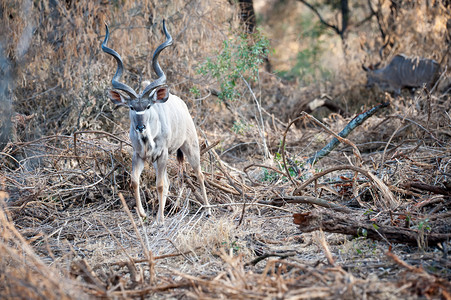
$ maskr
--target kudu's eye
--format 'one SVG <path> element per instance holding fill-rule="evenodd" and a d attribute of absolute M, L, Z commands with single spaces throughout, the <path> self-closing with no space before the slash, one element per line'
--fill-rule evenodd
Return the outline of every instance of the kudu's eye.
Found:
<path fill-rule="evenodd" d="M 130 106 L 130 108 L 129 106 L 130 110 L 134 111 L 135 110 L 134 107 Z"/>
<path fill-rule="evenodd" d="M 146 108 L 146 109 L 150 109 L 151 105 L 149 104 Z"/>

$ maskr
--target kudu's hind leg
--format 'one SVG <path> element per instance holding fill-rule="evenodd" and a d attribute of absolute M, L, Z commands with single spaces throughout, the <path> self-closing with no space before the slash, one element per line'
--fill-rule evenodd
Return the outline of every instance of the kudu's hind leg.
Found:
<path fill-rule="evenodd" d="M 145 219 L 146 215 L 141 202 L 140 192 L 139 188 L 140 176 L 143 170 L 145 164 L 144 160 L 139 157 L 138 155 L 134 154 L 132 160 L 132 167 L 131 182 L 134 195 L 136 203 L 136 208 L 139 215 Z"/>
<path fill-rule="evenodd" d="M 169 182 L 167 174 L 167 165 L 168 153 L 166 149 L 162 154 L 157 160 L 154 165 L 156 172 L 156 185 L 157 193 L 159 201 L 159 207 L 157 217 L 157 224 L 163 225 L 164 221 L 164 211 L 167 197 L 169 188 Z"/>
<path fill-rule="evenodd" d="M 192 167 L 195 172 L 200 184 L 201 191 L 205 206 L 209 206 L 209 204 L 206 192 L 206 190 L 204 182 L 204 176 L 201 169 L 200 160 L 200 156 L 199 147 L 183 147 L 183 145 L 181 149 L 185 156 L 186 156 L 189 163 Z M 210 207 L 206 208 L 207 215 L 211 215 L 211 211 Z"/>
<path fill-rule="evenodd" d="M 210 205 L 207 197 L 206 190 L 204 182 L 204 176 L 201 170 L 200 163 L 199 164 L 197 167 L 193 167 L 193 168 L 200 183 L 201 190 L 205 205 L 208 206 Z M 208 216 L 212 215 L 211 214 L 211 209 L 209 206 L 206 211 Z"/>

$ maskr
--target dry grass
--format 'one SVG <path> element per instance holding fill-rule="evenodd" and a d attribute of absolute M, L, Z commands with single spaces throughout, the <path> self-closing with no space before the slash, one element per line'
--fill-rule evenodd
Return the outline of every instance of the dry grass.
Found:
<path fill-rule="evenodd" d="M 11 220 L 11 216 L 8 216 L 5 210 L 5 201 L 9 195 L 1 191 L 0 199 L 2 207 L 0 215 L 0 255 L 1 282 L 0 293 L 2 298 L 33 299 L 74 299 L 87 296 L 78 289 L 83 285 L 73 280 L 69 279 L 66 274 L 61 273 L 61 270 L 48 265 L 37 254 L 30 243 L 22 235 Z"/>
<path fill-rule="evenodd" d="M 25 124 L 20 124 L 15 136 L 16 141 L 26 140 L 52 133 L 67 134 L 80 129 L 107 129 L 114 132 L 119 129 L 115 126 L 124 120 L 123 114 L 114 113 L 105 95 L 105 91 L 110 85 L 110 80 L 116 69 L 115 61 L 101 51 L 100 47 L 105 31 L 104 22 L 108 23 L 111 29 L 111 46 L 119 51 L 124 60 L 126 71 L 124 80 L 136 89 L 142 82 L 154 75 L 150 68 L 150 63 L 153 52 L 162 39 L 161 22 L 165 18 L 176 43 L 160 61 L 170 79 L 172 91 L 177 94 L 187 94 L 186 101 L 191 104 L 189 89 L 196 84 L 200 84 L 196 71 L 197 66 L 205 57 L 205 53 L 212 53 L 237 25 L 233 11 L 229 4 L 219 1 L 211 1 L 207 3 L 200 1 L 172 1 L 169 5 L 156 1 L 126 2 L 122 3 L 99 1 L 81 1 L 52 4 L 46 1 L 40 2 L 10 0 L 2 3 L 2 29 L 0 36 L 5 43 L 5 56 L 10 59 L 15 69 L 12 75 L 15 88 L 14 99 L 15 111 L 27 116 L 33 115 Z M 33 36 L 26 41 L 29 45 L 23 55 L 19 55 L 17 50 L 24 39 L 22 33 L 27 32 L 28 28 L 33 28 Z M 219 9 L 225 13 L 219 15 L 215 14 L 213 9 Z"/>
<path fill-rule="evenodd" d="M 73 143 L 75 139 L 61 136 L 15 145 L 25 153 L 40 153 L 14 161 L 12 151 L 2 162 L 4 189 L 9 192 L 8 212 L 15 225 L 5 219 L 2 239 L 5 250 L 14 236 L 16 249 L 27 248 L 26 256 L 32 255 L 39 265 L 38 273 L 48 274 L 46 284 L 54 294 L 44 297 L 59 297 L 63 290 L 68 297 L 81 288 L 73 280 L 82 282 L 82 292 L 98 297 L 138 297 L 142 295 L 229 298 L 295 297 L 300 298 L 362 298 L 413 298 L 417 295 L 447 295 L 450 264 L 439 254 L 419 240 L 423 252 L 398 244 L 391 244 L 394 260 L 387 254 L 388 246 L 385 242 L 375 242 L 362 238 L 351 240 L 336 234 L 325 234 L 325 239 L 313 234 L 302 233 L 292 222 L 292 213 L 311 210 L 308 205 L 288 204 L 282 207 L 263 205 L 258 202 L 291 194 L 296 187 L 281 176 L 268 179 L 260 166 L 247 169 L 251 177 L 247 178 L 238 163 L 236 171 L 214 156 L 206 161 L 208 192 L 213 204 L 213 217 L 204 218 L 191 188 L 185 183 L 182 190 L 175 163 L 170 167 L 171 181 L 170 199 L 173 205 L 180 198 L 180 207 L 169 207 L 165 227 L 158 227 L 153 223 L 152 204 L 148 203 L 149 218 L 142 225 L 133 213 L 133 221 L 123 210 L 117 193 L 121 191 L 129 200 L 133 199 L 127 184 L 131 150 L 126 142 L 97 133 L 77 134 L 77 148 Z M 356 131 L 366 136 L 354 135 L 352 139 L 362 152 L 363 166 L 380 178 L 401 205 L 391 210 L 397 224 L 403 224 L 407 215 L 411 217 L 410 227 L 414 228 L 427 217 L 433 226 L 432 233 L 440 226 L 432 219 L 442 213 L 444 226 L 449 226 L 447 195 L 430 195 L 427 191 L 409 189 L 404 183 L 414 181 L 437 186 L 444 181 L 451 156 L 446 129 L 432 125 L 445 120 L 444 110 L 436 109 L 428 126 L 416 110 L 401 120 L 393 113 L 385 118 L 374 117 Z M 350 207 L 358 206 L 368 211 L 379 212 L 379 188 L 363 177 L 357 176 L 355 184 L 345 182 L 355 174 L 339 169 L 320 179 L 317 185 L 308 185 L 303 191 L 304 195 L 318 196 Z M 287 141 L 287 156 L 298 160 L 297 153 L 308 144 L 314 148 L 324 144 L 323 139 L 295 140 L 297 129 L 291 129 Z M 347 164 L 346 157 L 353 161 L 351 148 L 342 147 L 319 163 L 323 166 Z M 146 199 L 156 199 L 153 184 L 153 171 L 149 170 L 144 177 Z M 22 291 L 23 287 L 7 284 L 11 288 L 0 290 L 6 298 Z M 43 286 L 34 281 L 39 277 L 27 275 L 22 281 L 38 290 Z M 308 136 L 319 135 L 320 129 L 305 128 L 301 131 Z M 374 218 L 381 227 L 391 218 L 383 219 L 382 211 Z M 14 271 L 6 258 L 3 266 L 7 275 Z M 404 262 L 415 267 L 420 262 L 426 270 L 407 268 Z M 72 279 L 60 281 L 56 269 Z M 369 134 L 374 140 L 371 151 L 367 150 Z M 25 269 L 24 260 L 17 256 L 14 261 Z M 245 192 L 244 200 L 236 188 Z M 390 142 L 380 144 L 383 137 Z M 133 222 L 137 223 L 138 233 L 134 229 Z M 450 105 L 448 98 L 442 105 Z M 378 130 L 383 123 L 385 130 Z"/>
<path fill-rule="evenodd" d="M 221 42 L 239 28 L 236 9 L 226 1 L 119 2 L 93 1 L 60 2 L 56 7 L 45 1 L 11 1 L 2 2 L 1 36 L 6 55 L 12 66 L 11 85 L 15 114 L 13 119 L 14 139 L 0 152 L 0 298 L 58 299 L 103 298 L 218 298 L 253 299 L 272 298 L 379 299 L 450 298 L 450 263 L 446 257 L 449 240 L 442 245 L 427 245 L 425 237 L 439 231 L 449 235 L 450 221 L 449 208 L 451 98 L 447 90 L 419 91 L 393 99 L 389 95 L 347 88 L 356 83 L 335 81 L 300 88 L 294 83 L 285 83 L 273 75 L 262 72 L 259 84 L 252 87 L 262 102 L 268 148 L 275 158 L 264 161 L 253 99 L 248 93 L 227 108 L 207 92 L 215 83 L 195 73 L 196 66 L 219 49 Z M 184 95 L 198 127 L 203 147 L 219 143 L 201 156 L 213 215 L 207 219 L 196 196 L 199 187 L 190 170 L 180 179 L 174 159 L 169 166 L 170 188 L 166 224 L 160 227 L 153 223 L 156 207 L 153 169 L 147 167 L 142 177 L 148 219 L 142 221 L 126 207 L 135 207 L 128 182 L 132 150 L 128 139 L 126 114 L 107 104 L 105 93 L 115 69 L 113 61 L 99 50 L 106 20 L 112 30 L 110 45 L 122 55 L 126 66 L 125 80 L 135 88 L 151 74 L 149 62 L 155 46 L 161 42 L 160 21 L 165 18 L 177 43 L 161 59 L 174 93 Z M 303 196 L 328 201 L 373 220 L 374 224 L 407 227 L 418 234 L 418 247 L 326 232 L 306 233 L 293 223 L 293 213 L 310 212 L 315 205 L 274 202 L 297 191 L 302 182 L 288 179 L 280 154 L 284 151 L 288 164 L 298 166 L 330 140 L 331 134 L 311 122 L 295 123 L 287 132 L 285 148 L 281 149 L 281 138 L 298 106 L 320 96 L 323 91 L 346 103 L 349 116 L 382 99 L 390 101 L 391 106 L 356 129 L 348 138 L 349 144 L 343 144 L 314 167 L 298 168 L 304 181 L 316 175 L 316 180 L 300 189 Z M 431 24 L 429 18 L 439 13 L 432 11 L 421 20 L 438 30 L 428 38 L 439 44 L 447 38 L 441 31 L 442 18 Z M 321 120 L 334 132 L 340 131 L 351 118 L 332 115 Z M 426 38 L 424 27 L 421 35 L 399 33 L 398 47 Z M 413 19 L 419 7 L 413 5 L 404 7 L 400 18 Z M 30 24 L 34 28 L 32 38 L 27 40 L 21 36 Z M 241 131 L 231 131 L 234 120 L 245 125 Z M 359 78 L 361 74 L 351 68 L 345 78 Z M 31 44 L 27 52 L 17 51 L 24 40 Z M 201 91 L 200 99 L 189 91 L 194 85 Z M 423 49 L 442 53 L 443 47 L 430 48 L 428 43 Z M 384 206 L 384 198 L 396 203 L 396 207 Z M 332 168 L 336 171 L 319 176 L 320 172 Z M 424 186 L 435 187 L 441 192 L 426 190 Z M 450 78 L 445 72 L 442 81 Z M 351 64 L 360 59 L 357 54 Z"/>

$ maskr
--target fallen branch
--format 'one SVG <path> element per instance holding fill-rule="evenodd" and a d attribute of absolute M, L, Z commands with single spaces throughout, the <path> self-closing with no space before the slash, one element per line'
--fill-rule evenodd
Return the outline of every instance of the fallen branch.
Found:
<path fill-rule="evenodd" d="M 448 196 L 451 196 L 451 189 L 448 189 L 436 186 L 426 184 L 419 182 L 406 182 L 408 183 L 401 184 L 401 187 L 407 190 L 417 189 L 426 191 L 431 192 L 435 194 L 440 194 Z"/>
<path fill-rule="evenodd" d="M 434 245 L 451 239 L 451 233 L 447 232 L 445 227 L 430 225 L 436 232 L 424 233 L 416 229 L 376 224 L 376 221 L 366 220 L 362 219 L 366 217 L 361 213 L 344 213 L 322 209 L 317 209 L 306 213 L 299 213 L 293 214 L 295 224 L 299 225 L 302 232 L 310 232 L 318 230 L 322 230 L 328 232 L 345 234 L 355 236 L 364 236 L 371 239 L 378 240 L 384 240 L 390 243 L 401 243 L 413 245 L 417 245 L 420 238 L 429 244 Z M 441 230 L 443 227 L 443 232 L 437 232 Z"/>
<path fill-rule="evenodd" d="M 287 203 L 294 203 L 299 204 L 299 203 L 316 205 L 332 209 L 339 212 L 348 213 L 352 212 L 352 210 L 344 206 L 339 205 L 334 203 L 320 198 L 308 196 L 285 196 L 283 197 L 275 198 L 269 201 L 258 201 L 258 203 L 263 204 L 280 207 Z"/>
<path fill-rule="evenodd" d="M 344 138 L 348 136 L 353 130 L 359 126 L 370 117 L 373 115 L 380 109 L 388 106 L 390 102 L 386 102 L 378 105 L 364 112 L 359 114 L 350 121 L 346 126 L 338 135 L 339 137 Z M 318 151 L 307 160 L 305 164 L 309 164 L 313 165 L 319 161 L 319 160 L 328 155 L 331 151 L 337 147 L 340 141 L 338 137 L 334 137 L 325 147 Z"/>

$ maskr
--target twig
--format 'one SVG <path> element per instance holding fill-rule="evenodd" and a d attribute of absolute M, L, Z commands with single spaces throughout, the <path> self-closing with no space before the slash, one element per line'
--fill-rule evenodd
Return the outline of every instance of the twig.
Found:
<path fill-rule="evenodd" d="M 339 35 L 342 36 L 343 33 L 337 26 L 330 24 L 326 21 L 324 19 L 317 9 L 312 5 L 306 1 L 304 0 L 298 0 L 312 10 L 314 14 L 318 17 L 321 23 L 327 27 L 331 28 L 334 31 Z"/>
<path fill-rule="evenodd" d="M 140 234 L 132 215 L 122 194 L 119 191 L 118 195 L 120 199 L 123 206 L 123 208 L 127 214 L 130 220 L 136 234 L 139 240 L 142 247 L 144 253 L 147 259 L 149 266 L 149 270 L 154 270 L 154 265 L 155 263 L 152 257 L 151 251 L 147 249 L 142 238 L 141 234 Z M 150 274 L 150 278 L 152 279 L 154 274 Z"/>
<path fill-rule="evenodd" d="M 111 298 L 133 298 L 138 297 L 142 298 L 149 297 L 153 293 L 162 292 L 174 289 L 189 288 L 193 286 L 193 280 L 185 280 L 175 283 L 166 284 L 158 285 L 153 285 L 147 286 L 141 289 L 128 290 L 115 292 L 109 294 L 108 296 L 114 296 Z"/>
<path fill-rule="evenodd" d="M 393 260 L 394 262 L 400 266 L 416 273 L 422 273 L 425 271 L 420 267 L 414 267 L 410 265 L 402 260 L 396 255 L 393 253 L 389 251 L 388 251 L 384 254 Z"/>
<path fill-rule="evenodd" d="M 184 257 L 188 254 L 193 253 L 194 250 L 196 250 L 201 249 L 200 245 L 199 247 L 197 247 L 193 250 L 191 250 L 184 252 L 172 253 L 153 257 L 154 260 L 158 260 L 175 257 L 180 256 L 184 256 Z M 125 266 L 130 262 L 126 261 L 119 261 L 117 262 L 109 263 L 110 266 L 117 266 L 121 267 Z M 136 259 L 130 258 L 130 259 L 134 264 L 143 263 L 147 262 L 149 260 L 145 259 Z M 97 266 L 101 268 L 101 265 Z"/>
<path fill-rule="evenodd" d="M 331 266 L 336 266 L 335 264 L 335 260 L 334 260 L 328 244 L 325 238 L 323 230 L 320 227 L 319 234 L 316 235 L 318 243 L 320 244 L 324 251 L 326 258 Z"/>
<path fill-rule="evenodd" d="M 202 156 L 209 151 L 215 147 L 220 143 L 220 140 L 218 140 L 214 142 L 209 146 L 205 148 L 200 151 L 200 156 Z"/>
<path fill-rule="evenodd" d="M 240 195 L 240 193 L 232 190 L 228 187 L 224 186 L 226 185 L 221 185 L 208 178 L 205 178 L 205 180 L 208 184 L 221 190 L 227 193 L 235 195 Z"/>
<path fill-rule="evenodd" d="M 287 127 L 288 124 L 275 117 L 274 114 L 270 113 L 263 107 L 261 107 L 262 111 L 270 117 L 276 121 L 281 125 L 285 127 Z M 275 127 L 274 129 L 276 129 Z"/>
<path fill-rule="evenodd" d="M 110 137 L 120 142 L 129 145 L 127 146 L 132 146 L 131 143 L 127 142 L 128 141 L 123 140 L 112 134 L 104 131 L 88 130 L 84 131 L 80 131 L 74 132 L 73 136 L 74 144 L 74 153 L 77 157 L 77 145 L 76 147 L 77 141 L 77 135 L 80 134 L 85 133 L 89 133 L 102 134 Z"/>
<path fill-rule="evenodd" d="M 390 137 L 384 148 L 383 154 L 382 155 L 381 162 L 379 168 L 382 168 L 385 162 L 385 158 L 388 147 L 391 143 L 392 140 L 396 134 L 400 129 L 402 126 L 401 124 L 393 133 Z"/>
<path fill-rule="evenodd" d="M 282 157 L 284 168 L 286 172 L 285 176 L 296 186 L 298 186 L 298 182 L 294 179 L 292 178 L 288 168 L 287 165 L 285 151 L 286 136 L 290 127 L 296 122 L 305 118 L 307 114 L 306 115 L 303 111 L 300 116 L 290 122 L 287 126 L 284 132 L 282 139 L 281 147 Z"/>
<path fill-rule="evenodd" d="M 17 143 L 14 145 L 18 147 L 16 148 L 10 152 L 11 155 L 19 151 L 20 149 L 32 144 L 40 142 L 45 140 L 61 138 L 71 139 L 73 138 L 72 136 L 60 135 L 50 135 L 52 136 L 47 136 L 36 139 L 32 141 Z"/>
<path fill-rule="evenodd" d="M 221 156 L 222 156 L 228 152 L 234 149 L 242 146 L 256 144 L 258 145 L 258 142 L 245 142 L 241 143 L 235 144 L 234 145 L 228 148 L 223 151 L 221 151 Z"/>
<path fill-rule="evenodd" d="M 101 220 L 97 219 L 97 220 L 106 230 L 116 243 L 121 249 L 126 256 L 128 260 L 127 262 L 123 262 L 123 265 L 120 266 L 125 266 L 125 265 L 129 266 L 129 271 L 136 274 L 136 269 L 135 262 L 133 259 L 126 250 L 122 244 L 114 235 L 111 231 Z M 132 278 L 132 280 L 135 279 L 136 281 L 140 281 L 135 278 Z M 96 267 L 92 268 L 95 269 L 96 269 Z M 134 268 L 134 270 L 131 269 Z"/>
<path fill-rule="evenodd" d="M 87 261 L 83 258 L 71 265 L 72 272 L 76 271 L 75 267 L 78 267 L 78 271 L 83 274 L 78 274 L 76 275 L 81 275 L 83 278 L 87 283 L 95 285 L 99 290 L 105 290 L 105 284 L 101 282 L 101 281 L 96 275 L 93 270 L 89 265 Z"/>
<path fill-rule="evenodd" d="M 382 181 L 369 171 L 355 166 L 349 165 L 344 165 L 342 166 L 336 166 L 316 174 L 311 178 L 307 180 L 300 186 L 293 191 L 293 195 L 300 195 L 302 191 L 306 186 L 315 181 L 319 178 L 329 173 L 340 170 L 350 170 L 361 173 L 365 176 L 376 185 L 378 189 L 382 194 L 385 201 L 384 205 L 390 208 L 394 208 L 398 203 L 389 189 L 386 184 L 382 182 Z"/>
<path fill-rule="evenodd" d="M 266 159 L 270 158 L 270 154 L 269 150 L 267 146 L 265 135 L 265 130 L 264 123 L 261 111 L 261 106 L 259 101 L 258 100 L 249 84 L 244 77 L 244 76 L 241 75 L 241 77 L 244 82 L 248 88 L 256 104 L 258 113 L 259 113 L 259 117 L 261 125 L 259 126 L 258 127 L 260 136 L 262 140 L 264 153 L 264 158 Z M 258 126 L 258 121 L 257 124 Z"/>
<path fill-rule="evenodd" d="M 0 155 L 3 155 L 9 158 L 15 162 L 19 167 L 21 167 L 20 164 L 20 162 L 15 158 L 7 153 L 1 152 L 0 151 Z"/>
<path fill-rule="evenodd" d="M 194 184 L 189 177 L 188 177 L 186 173 L 184 178 L 185 180 L 185 181 L 190 187 L 191 188 L 194 195 L 196 199 L 199 203 L 203 203 L 204 201 L 203 197 L 197 192 L 197 189 Z"/>
<path fill-rule="evenodd" d="M 210 153 L 212 153 L 220 165 L 227 168 L 232 171 L 237 172 L 235 173 L 240 174 L 244 176 L 245 174 L 244 172 L 236 168 L 231 166 L 222 160 L 221 159 L 217 153 L 216 153 L 215 149 L 210 149 Z"/>
<path fill-rule="evenodd" d="M 25 103 L 29 100 L 33 99 L 49 92 L 54 90 L 55 89 L 60 85 L 58 83 L 57 85 L 42 92 L 33 94 L 33 95 L 25 99 L 21 100 L 21 102 L 22 100 L 24 104 Z"/>
<path fill-rule="evenodd" d="M 222 166 L 223 165 L 221 159 L 220 159 L 218 154 L 213 150 L 212 151 L 213 154 L 217 160 L 217 166 L 220 171 L 224 174 L 229 182 L 229 183 L 239 194 L 243 196 L 245 195 L 243 190 L 240 189 L 234 182 L 230 176 L 224 169 Z"/>
<path fill-rule="evenodd" d="M 323 209 L 317 209 L 304 213 L 293 213 L 293 223 L 298 225 L 302 232 L 313 232 L 321 229 L 327 232 L 338 233 L 356 236 L 362 236 L 376 240 L 383 240 L 390 243 L 403 243 L 418 246 L 418 240 L 420 236 L 430 245 L 434 245 L 441 242 L 451 239 L 451 234 L 447 231 L 445 226 L 438 227 L 431 223 L 431 227 L 436 228 L 435 232 L 430 232 L 426 233 L 414 228 L 405 228 L 400 226 L 384 225 L 382 218 L 389 218 L 388 215 L 379 217 L 382 222 L 378 222 L 365 216 L 362 210 L 352 213 L 345 213 Z"/>
<path fill-rule="evenodd" d="M 431 138 L 437 142 L 439 146 L 443 146 L 443 145 L 440 140 L 436 138 L 432 132 L 417 122 L 411 119 L 397 115 L 393 115 L 388 118 L 395 118 L 399 119 L 402 121 L 408 121 L 413 124 L 415 125 L 426 132 L 431 136 Z"/>
<path fill-rule="evenodd" d="M 246 199 L 248 198 L 244 196 L 246 196 L 243 192 L 242 196 L 242 200 L 244 204 L 242 208 L 242 213 L 240 219 L 238 223 L 237 228 L 241 225 L 244 219 L 245 212 L 246 206 L 246 202 L 247 204 Z M 244 185 L 244 183 L 241 184 Z"/>
<path fill-rule="evenodd" d="M 247 176 L 250 181 L 254 184 L 258 184 L 252 180 L 247 172 L 248 169 L 252 167 L 257 167 L 266 168 L 271 170 L 277 173 L 283 175 L 281 176 L 285 176 L 285 173 L 282 172 L 275 168 L 271 166 L 264 165 L 262 164 L 254 163 L 247 166 L 243 169 L 243 171 Z"/>
<path fill-rule="evenodd" d="M 251 261 L 244 263 L 244 266 L 250 266 L 250 265 L 254 266 L 261 261 L 267 258 L 272 257 L 279 257 L 280 259 L 284 259 L 289 257 L 297 255 L 297 252 L 295 251 L 282 251 L 280 252 L 276 252 L 266 253 L 262 255 L 259 256 Z"/>

